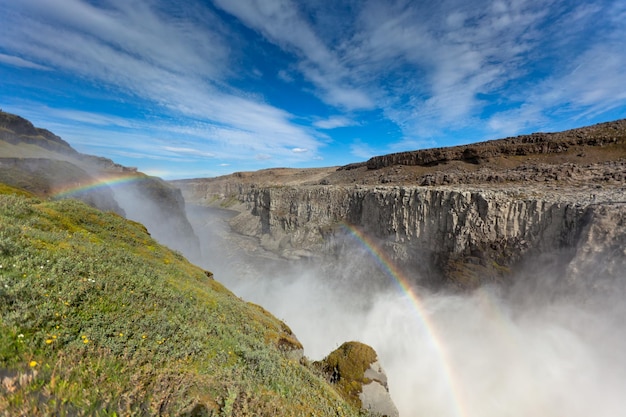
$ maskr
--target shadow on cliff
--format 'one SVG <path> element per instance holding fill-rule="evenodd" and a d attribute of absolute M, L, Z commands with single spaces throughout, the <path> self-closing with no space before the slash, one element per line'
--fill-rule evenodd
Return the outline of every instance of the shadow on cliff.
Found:
<path fill-rule="evenodd" d="M 588 277 L 595 285 L 573 285 L 559 276 L 565 260 L 573 254 L 553 252 L 531 261 L 514 278 L 509 286 L 486 285 L 467 292 L 447 292 L 413 288 L 411 293 L 397 284 L 397 280 L 362 245 L 346 246 L 340 257 L 330 264 L 320 259 L 288 262 L 261 250 L 254 241 L 230 233 L 226 220 L 229 213 L 190 208 L 188 215 L 203 246 L 203 266 L 213 271 L 216 277 L 243 298 L 260 304 L 288 323 L 305 347 L 305 355 L 318 360 L 347 340 L 359 340 L 374 347 L 388 375 L 390 392 L 402 416 L 498 417 L 503 416 L 619 416 L 626 406 L 623 394 L 626 390 L 626 330 L 622 323 L 626 315 L 626 278 L 623 273 L 618 278 Z M 593 265 L 582 265 L 590 272 Z"/>

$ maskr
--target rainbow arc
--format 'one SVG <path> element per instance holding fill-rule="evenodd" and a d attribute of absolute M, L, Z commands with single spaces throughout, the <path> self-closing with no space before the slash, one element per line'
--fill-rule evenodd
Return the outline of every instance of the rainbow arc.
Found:
<path fill-rule="evenodd" d="M 346 231 L 363 247 L 367 250 L 381 270 L 395 283 L 405 296 L 409 299 L 415 310 L 419 321 L 426 331 L 429 336 L 429 341 L 432 345 L 436 354 L 443 377 L 449 389 L 450 401 L 453 415 L 457 417 L 466 417 L 463 405 L 463 397 L 459 388 L 456 384 L 450 359 L 447 353 L 445 346 L 418 293 L 405 275 L 382 249 L 376 244 L 374 240 L 357 227 L 344 222 L 341 226 Z"/>

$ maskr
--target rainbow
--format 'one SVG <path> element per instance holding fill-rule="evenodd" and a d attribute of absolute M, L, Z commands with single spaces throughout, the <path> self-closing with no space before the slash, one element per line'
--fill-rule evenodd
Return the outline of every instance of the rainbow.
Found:
<path fill-rule="evenodd" d="M 450 402 L 455 416 L 460 417 L 465 416 L 461 392 L 459 388 L 455 385 L 455 381 L 449 359 L 444 345 L 441 338 L 438 334 L 436 327 L 432 322 L 419 296 L 406 277 L 385 252 L 369 237 L 354 225 L 343 222 L 340 226 L 353 237 L 371 254 L 379 267 L 398 285 L 400 289 L 408 298 L 416 310 L 419 320 L 426 330 L 430 338 L 430 342 L 433 346 L 440 362 L 440 367 L 446 382 L 449 388 Z"/>
<path fill-rule="evenodd" d="M 49 198 L 56 199 L 71 198 L 81 193 L 129 183 L 141 181 L 144 177 L 135 173 L 125 172 L 124 173 L 108 174 L 107 175 L 89 179 L 85 181 L 80 181 L 58 187 L 50 194 Z"/>

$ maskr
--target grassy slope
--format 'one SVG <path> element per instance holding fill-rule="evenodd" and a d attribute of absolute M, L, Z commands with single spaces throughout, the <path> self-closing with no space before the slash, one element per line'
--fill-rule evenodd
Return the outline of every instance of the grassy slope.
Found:
<path fill-rule="evenodd" d="M 259 307 L 240 300 L 202 270 L 190 264 L 179 254 L 161 246 L 148 235 L 143 226 L 111 213 L 103 213 L 77 201 L 43 201 L 6 186 L 0 184 L 0 415 L 294 415 L 358 415 L 358 411 L 343 401 L 333 389 L 309 367 L 288 359 L 281 349 L 300 347 L 287 326 Z"/>

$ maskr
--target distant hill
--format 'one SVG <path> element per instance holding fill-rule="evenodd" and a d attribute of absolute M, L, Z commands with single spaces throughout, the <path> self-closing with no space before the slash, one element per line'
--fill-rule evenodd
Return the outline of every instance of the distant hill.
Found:
<path fill-rule="evenodd" d="M 102 210 L 115 212 L 144 224 L 159 241 L 194 258 L 199 256 L 199 243 L 185 214 L 184 201 L 179 190 L 159 178 L 146 175 L 131 167 L 125 167 L 105 158 L 79 153 L 63 140 L 47 130 L 35 127 L 28 120 L 16 115 L 0 112 L 0 182 L 26 190 L 42 198 L 76 198 Z"/>
<path fill-rule="evenodd" d="M 555 174 L 565 172 L 573 165 L 584 167 L 590 164 L 600 164 L 626 159 L 626 118 L 614 121 L 553 133 L 536 133 L 458 146 L 417 150 L 376 156 L 366 161 L 335 167 L 305 169 L 285 168 L 275 168 L 246 172 L 240 172 L 213 178 L 186 179 L 171 182 L 180 187 L 205 183 L 217 188 L 221 184 L 238 184 L 264 186 L 332 185 L 423 185 L 428 186 L 450 184 L 492 184 L 500 182 L 526 182 L 528 178 L 524 171 L 536 168 Z"/>

